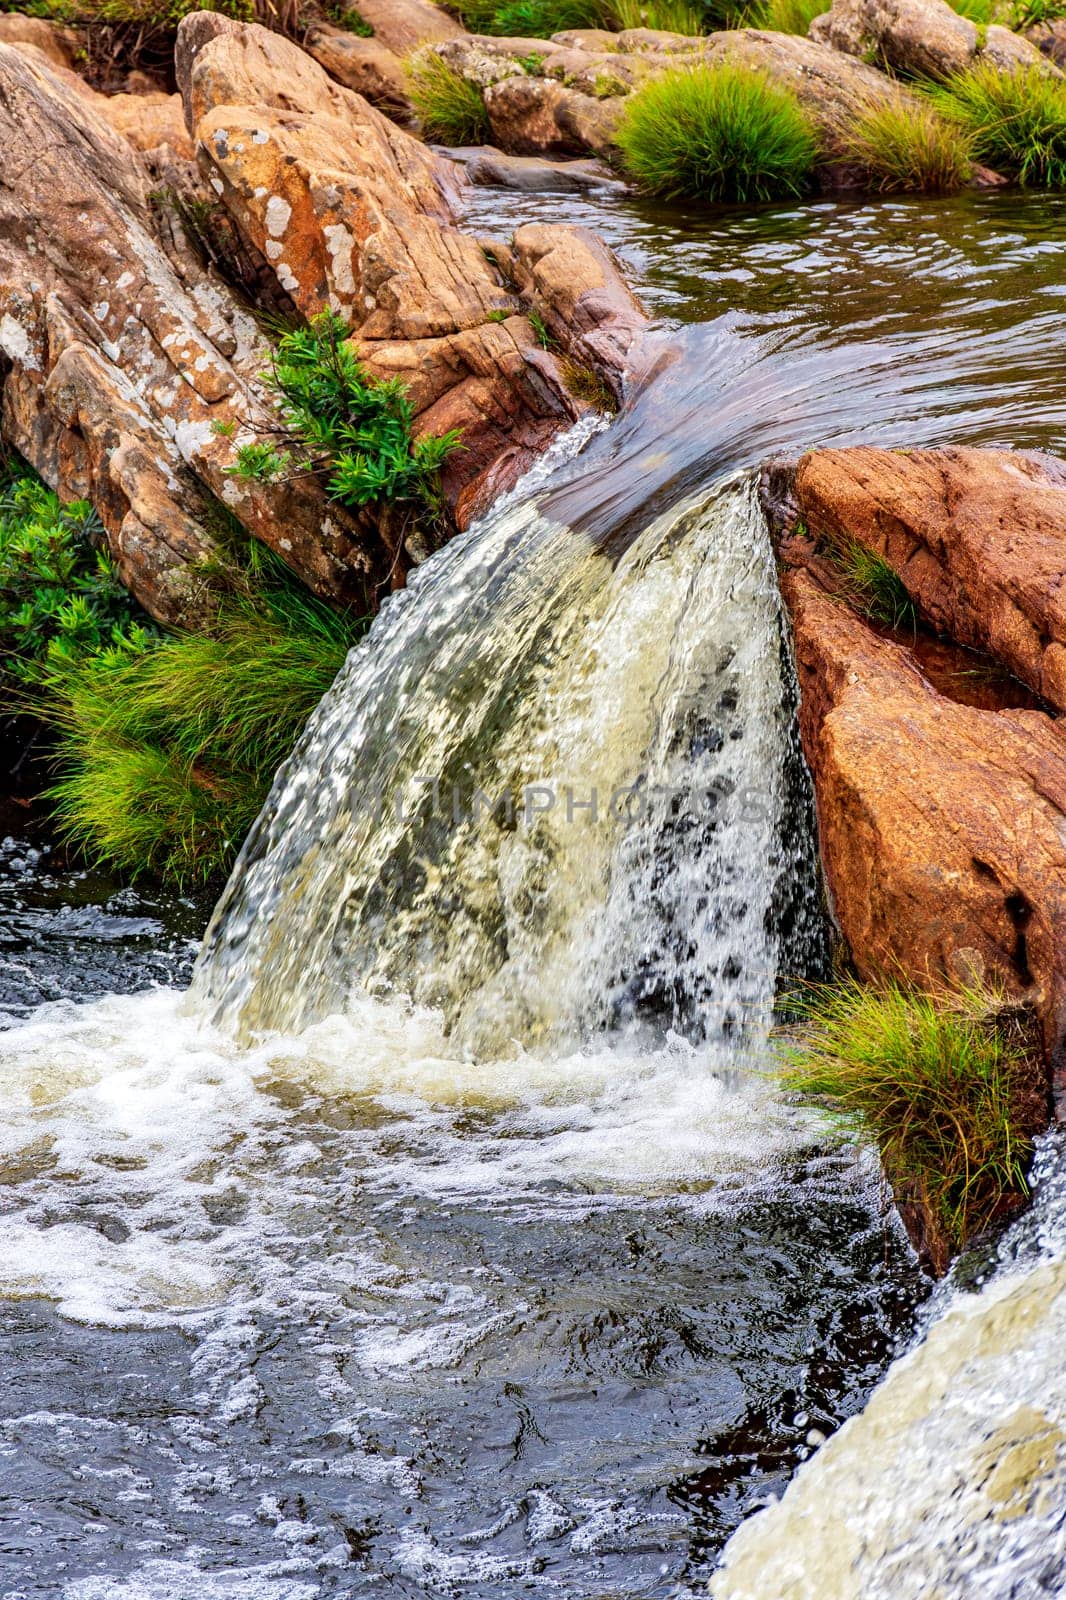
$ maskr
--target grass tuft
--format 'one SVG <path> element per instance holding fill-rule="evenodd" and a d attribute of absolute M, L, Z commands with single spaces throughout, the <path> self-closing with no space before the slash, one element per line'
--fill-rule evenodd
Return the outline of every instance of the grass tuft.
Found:
<path fill-rule="evenodd" d="M 622 30 L 642 28 L 674 33 L 688 37 L 696 37 L 707 32 L 708 17 L 700 7 L 685 0 L 609 0 L 605 24 Z"/>
<path fill-rule="evenodd" d="M 1039 69 L 1003 73 L 987 62 L 928 90 L 936 107 L 969 134 L 974 158 L 1001 172 L 1012 176 L 1025 187 L 1066 188 L 1066 81 L 1048 76 Z"/>
<path fill-rule="evenodd" d="M 617 139 L 629 171 L 648 191 L 670 198 L 687 197 L 711 201 L 764 201 L 805 191 L 817 153 L 813 123 L 791 92 L 772 83 L 762 72 L 729 63 L 709 67 L 672 70 L 649 82 L 628 99 Z"/>
<path fill-rule="evenodd" d="M 740 20 L 760 29 L 807 37 L 812 20 L 829 9 L 832 0 L 763 0 L 753 6 L 748 14 Z"/>
<path fill-rule="evenodd" d="M 844 596 L 860 613 L 871 621 L 897 631 L 917 632 L 918 613 L 914 603 L 901 579 L 888 562 L 856 541 L 849 541 L 832 549 L 830 554 L 844 581 Z"/>
<path fill-rule="evenodd" d="M 849 1133 L 861 1128 L 875 1138 L 899 1202 L 921 1206 L 939 1239 L 938 1266 L 970 1239 L 1018 1207 L 1028 1194 L 1026 1177 L 1034 1133 L 1047 1124 L 1047 1103 L 1028 1025 L 993 992 L 977 987 L 929 995 L 893 982 L 874 990 L 853 979 L 838 986 L 816 987 L 798 1001 L 799 1023 L 778 1039 L 782 1086 L 810 1100 L 827 1105 Z"/>
<path fill-rule="evenodd" d="M 869 105 L 852 124 L 841 128 L 836 138 L 840 156 L 863 169 L 868 186 L 881 192 L 955 193 L 970 181 L 973 163 L 973 136 L 956 120 L 942 116 L 932 104 L 916 105 L 900 97 Z"/>
<path fill-rule="evenodd" d="M 256 549 L 252 570 L 236 577 L 234 590 L 222 600 L 211 634 L 176 634 L 50 663 L 36 709 L 54 736 L 59 777 L 48 793 L 64 837 L 89 859 L 108 862 L 134 875 L 150 870 L 178 883 L 205 879 L 227 869 L 264 800 L 277 767 L 286 758 L 311 711 L 328 688 L 365 624 L 339 615 L 304 591 L 275 558 Z"/>
<path fill-rule="evenodd" d="M 483 144 L 490 141 L 491 129 L 482 91 L 477 85 L 470 83 L 453 67 L 432 50 L 420 50 L 407 60 L 407 68 L 411 100 L 421 121 L 423 133 L 427 139 L 454 146 Z"/>

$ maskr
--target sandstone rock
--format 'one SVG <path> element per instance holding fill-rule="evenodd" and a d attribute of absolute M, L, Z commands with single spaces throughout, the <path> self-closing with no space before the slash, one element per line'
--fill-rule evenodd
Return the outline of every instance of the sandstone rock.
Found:
<path fill-rule="evenodd" d="M 191 163 L 194 158 L 194 147 L 185 127 L 182 101 L 179 95 L 154 91 L 143 94 L 120 93 L 110 96 L 96 95 L 95 102 L 101 115 L 138 150 L 146 153 L 164 150 L 174 159 Z"/>
<path fill-rule="evenodd" d="M 304 41 L 304 47 L 334 80 L 361 95 L 387 114 L 407 120 L 413 113 L 405 70 L 399 57 L 378 40 L 363 38 L 326 23 L 317 23 L 309 31 Z"/>
<path fill-rule="evenodd" d="M 620 49 L 620 35 L 606 30 L 589 28 L 562 31 L 552 36 L 551 44 L 565 48 L 584 50 L 599 53 L 609 53 Z"/>
<path fill-rule="evenodd" d="M 0 172 L 0 345 L 6 358 L 3 404 L 3 433 L 63 497 L 87 496 L 96 504 L 123 575 L 146 608 L 163 621 L 193 625 L 203 619 L 206 596 L 195 565 L 212 551 L 210 498 L 224 499 L 250 530 L 274 546 L 316 591 L 364 604 L 373 593 L 374 547 L 366 532 L 328 506 L 312 487 L 237 486 L 226 473 L 236 444 L 274 421 L 255 378 L 264 357 L 255 326 L 219 284 L 186 259 L 178 266 L 166 255 L 154 230 L 149 179 L 136 154 L 66 77 L 0 44 L 0 142 L 23 158 Z M 234 430 L 233 441 L 211 431 L 215 420 Z"/>
<path fill-rule="evenodd" d="M 854 57 L 877 55 L 892 68 L 912 75 L 943 79 L 969 68 L 980 55 L 1008 71 L 1019 65 L 1046 67 L 1037 49 L 1026 40 L 995 25 L 988 27 L 984 41 L 975 23 L 955 12 L 946 0 L 834 0 L 830 10 L 815 18 L 810 26 L 810 38 Z"/>
<path fill-rule="evenodd" d="M 1066 738 L 1054 720 L 1039 711 L 977 709 L 940 695 L 923 675 L 908 649 L 876 635 L 844 605 L 819 589 L 809 572 L 786 566 L 781 586 L 792 617 L 800 692 L 800 733 L 816 791 L 820 849 L 834 913 L 860 974 L 869 981 L 900 974 L 922 985 L 950 980 L 963 951 L 1002 983 L 1007 996 L 1036 1006 L 1060 1091 L 1066 1090 Z"/>
<path fill-rule="evenodd" d="M 401 56 L 419 45 L 464 36 L 466 30 L 446 12 L 427 0 L 359 0 L 354 8 L 373 31 L 376 39 L 390 50 Z"/>
<path fill-rule="evenodd" d="M 193 15 L 179 30 L 180 80 L 204 170 L 244 236 L 273 264 L 279 283 L 308 316 L 328 304 L 345 317 L 372 373 L 398 376 L 410 384 L 420 433 L 462 429 L 465 449 L 451 459 L 445 474 L 445 490 L 456 509 L 483 503 L 482 486 L 502 483 L 498 462 L 506 455 L 515 473 L 584 407 L 572 397 L 559 354 L 542 350 L 523 311 L 534 307 L 558 332 L 560 350 L 618 387 L 621 331 L 595 310 L 612 280 L 618 305 L 635 306 L 613 261 L 575 244 L 570 266 L 589 275 L 566 286 L 575 306 L 586 289 L 590 297 L 568 326 L 529 272 L 525 288 L 488 260 L 480 244 L 454 227 L 452 206 L 464 181 L 461 169 L 403 133 L 359 96 L 338 85 L 292 43 L 259 27 L 225 24 L 209 38 L 210 20 Z M 551 230 L 561 241 L 569 230 Z"/>
<path fill-rule="evenodd" d="M 42 19 L 11 12 L 5 12 L 0 15 L 0 44 L 15 46 L 29 45 L 40 51 L 49 64 L 55 67 L 73 69 L 80 46 L 80 39 L 75 30 Z"/>
<path fill-rule="evenodd" d="M 516 230 L 512 241 L 514 279 L 522 295 L 533 303 L 551 333 L 562 343 L 578 334 L 582 348 L 596 359 L 597 366 L 621 398 L 621 377 L 646 321 L 642 308 L 624 283 L 611 252 L 592 230 L 574 228 L 560 229 L 544 224 L 528 224 Z"/>
<path fill-rule="evenodd" d="M 574 155 L 591 151 L 598 155 L 609 156 L 622 111 L 622 101 L 617 98 L 599 100 L 546 77 L 522 76 L 508 77 L 485 90 L 485 101 L 494 138 L 505 151 L 523 155 Z"/>
<path fill-rule="evenodd" d="M 813 452 L 801 462 L 795 484 L 799 511 L 812 535 L 854 539 L 883 558 L 897 571 L 919 609 L 935 629 L 959 643 L 993 655 L 1059 711 L 1066 711 L 1066 464 L 1056 460 L 1002 451 L 955 449 L 896 452 L 860 447 Z"/>
<path fill-rule="evenodd" d="M 1026 30 L 1025 37 L 1060 69 L 1066 69 L 1066 18 L 1060 18 L 1049 22 L 1038 23 Z"/>

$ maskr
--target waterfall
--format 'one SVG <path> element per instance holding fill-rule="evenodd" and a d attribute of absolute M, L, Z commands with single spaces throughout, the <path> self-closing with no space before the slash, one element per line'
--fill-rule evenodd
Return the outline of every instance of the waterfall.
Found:
<path fill-rule="evenodd" d="M 783 905 L 801 903 L 810 875 L 806 844 L 789 843 L 787 821 L 795 796 L 790 681 L 773 564 L 750 473 L 722 480 L 652 519 L 619 555 L 549 516 L 542 494 L 514 497 L 417 572 L 409 590 L 390 600 L 314 715 L 254 826 L 209 928 L 193 985 L 193 1002 L 240 1037 L 300 1029 L 349 1007 L 355 996 L 401 994 L 442 1011 L 454 1047 L 481 1055 L 523 1047 L 567 1048 L 604 1029 L 652 1027 L 727 1042 L 767 1015 L 775 991 Z"/>

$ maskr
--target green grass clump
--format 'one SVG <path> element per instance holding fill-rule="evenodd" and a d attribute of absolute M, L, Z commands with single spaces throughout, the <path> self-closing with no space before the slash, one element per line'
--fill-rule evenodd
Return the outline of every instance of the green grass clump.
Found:
<path fill-rule="evenodd" d="M 948 0 L 952 10 L 957 14 L 969 20 L 979 27 L 986 27 L 995 20 L 998 7 L 997 0 Z"/>
<path fill-rule="evenodd" d="M 105 861 L 135 876 L 149 870 L 177 883 L 206 879 L 227 869 L 264 800 L 276 769 L 289 753 L 311 711 L 328 688 L 365 624 L 338 614 L 303 590 L 275 557 L 257 547 L 251 568 L 221 601 L 211 633 L 169 635 L 52 663 L 39 696 L 39 712 L 54 736 L 59 777 L 48 793 L 65 839 L 91 860 Z"/>
<path fill-rule="evenodd" d="M 482 90 L 475 84 L 470 83 L 452 66 L 430 48 L 417 52 L 406 61 L 411 101 L 420 119 L 425 138 L 454 146 L 483 144 L 490 141 L 491 128 Z"/>
<path fill-rule="evenodd" d="M 103 546 L 103 528 L 88 502 L 63 503 L 26 468 L 13 460 L 3 464 L 0 485 L 0 684 L 5 678 L 26 684 L 36 681 L 49 658 L 80 655 L 101 649 L 140 629 L 140 612 L 119 580 L 112 560 Z"/>
<path fill-rule="evenodd" d="M 875 1139 L 900 1202 L 920 1205 L 934 1228 L 934 1256 L 939 1267 L 968 1240 L 1019 1205 L 1028 1193 L 1026 1177 L 1034 1133 L 1046 1124 L 1048 1112 L 1028 1028 L 992 994 L 977 988 L 929 995 L 893 982 L 874 990 L 853 979 L 839 986 L 814 989 L 799 1002 L 799 1026 L 781 1038 L 778 1049 L 783 1085 L 807 1099 L 827 1104 L 849 1131 L 864 1130 Z"/>
<path fill-rule="evenodd" d="M 716 25 L 703 8 L 686 0 L 609 0 L 608 13 L 604 25 L 624 30 L 643 28 L 694 37 L 705 33 Z"/>
<path fill-rule="evenodd" d="M 761 29 L 807 37 L 812 20 L 829 9 L 833 0 L 763 0 L 751 7 L 746 18 L 747 24 Z"/>
<path fill-rule="evenodd" d="M 841 128 L 837 146 L 842 157 L 862 168 L 869 186 L 881 192 L 954 193 L 966 185 L 972 175 L 972 135 L 955 120 L 942 116 L 931 104 L 915 105 L 900 98 L 869 105 L 850 125 Z"/>
<path fill-rule="evenodd" d="M 600 0 L 467 0 L 457 8 L 464 25 L 473 33 L 512 37 L 547 38 L 558 32 L 604 25 L 604 7 Z"/>
<path fill-rule="evenodd" d="M 913 601 L 899 576 L 887 561 L 855 541 L 850 541 L 832 549 L 831 556 L 844 581 L 844 597 L 863 615 L 873 622 L 900 631 L 917 631 L 918 614 Z"/>
<path fill-rule="evenodd" d="M 763 201 L 804 192 L 818 151 L 813 124 L 793 93 L 772 83 L 765 74 L 741 65 L 724 64 L 694 69 L 674 69 L 647 83 L 629 98 L 616 138 L 629 170 L 646 190 L 670 198 L 687 197 L 709 201 Z"/>
<path fill-rule="evenodd" d="M 969 133 L 975 158 L 1027 186 L 1057 189 L 1066 187 L 1066 83 L 1035 69 L 1003 73 L 987 62 L 929 90 L 936 107 Z"/>

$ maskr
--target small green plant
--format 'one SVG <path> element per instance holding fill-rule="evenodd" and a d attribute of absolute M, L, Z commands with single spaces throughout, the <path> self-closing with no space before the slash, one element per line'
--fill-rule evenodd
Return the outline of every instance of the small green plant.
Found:
<path fill-rule="evenodd" d="M 919 623 L 915 605 L 901 579 L 888 562 L 856 541 L 848 541 L 833 548 L 831 555 L 844 580 L 846 598 L 870 621 L 897 631 L 915 632 Z"/>
<path fill-rule="evenodd" d="M 279 450 L 267 442 L 257 441 L 240 446 L 237 452 L 235 465 L 226 469 L 227 474 L 249 482 L 269 483 L 278 481 L 286 476 L 294 458 L 289 452 Z"/>
<path fill-rule="evenodd" d="M 60 776 L 48 793 L 65 838 L 91 860 L 106 861 L 134 875 L 150 870 L 178 883 L 204 879 L 227 869 L 264 799 L 275 772 L 365 625 L 362 620 L 341 616 L 305 592 L 278 560 L 260 547 L 252 546 L 251 562 L 221 600 L 212 632 L 130 640 L 97 653 L 51 661 L 39 697 L 39 714 L 53 732 Z"/>
<path fill-rule="evenodd" d="M 605 381 L 590 367 L 576 362 L 567 356 L 559 361 L 564 383 L 569 393 L 575 398 L 606 414 L 615 414 L 618 409 L 617 399 Z"/>
<path fill-rule="evenodd" d="M 957 14 L 969 20 L 979 27 L 986 28 L 992 21 L 996 20 L 997 0 L 947 0 L 951 7 Z"/>
<path fill-rule="evenodd" d="M 214 419 L 211 424 L 211 434 L 217 437 L 232 438 L 236 432 L 236 422 L 232 419 Z"/>
<path fill-rule="evenodd" d="M 533 52 L 524 56 L 517 58 L 517 62 L 522 68 L 526 75 L 538 77 L 544 75 L 543 57 L 539 53 Z"/>
<path fill-rule="evenodd" d="M 356 36 L 367 38 L 373 37 L 374 31 L 372 26 L 366 22 L 357 9 L 349 0 L 330 0 L 326 7 L 326 14 L 331 22 Z"/>
<path fill-rule="evenodd" d="M 900 97 L 873 103 L 839 130 L 836 143 L 840 156 L 862 169 L 869 187 L 884 192 L 954 193 L 966 185 L 972 173 L 972 137 L 957 121 L 941 116 L 932 104 L 918 104 Z"/>
<path fill-rule="evenodd" d="M 351 507 L 392 504 L 438 517 L 442 514 L 439 473 L 448 456 L 459 447 L 459 433 L 413 438 L 413 410 L 400 380 L 376 381 L 367 374 L 349 340 L 344 323 L 327 311 L 306 327 L 286 331 L 277 344 L 272 368 L 264 376 L 279 397 L 282 421 L 287 436 L 304 449 L 303 460 L 262 441 L 240 448 L 234 473 L 237 477 L 270 481 L 293 470 L 324 476 L 331 497 Z"/>
<path fill-rule="evenodd" d="M 524 38 L 549 38 L 556 33 L 574 29 L 603 26 L 604 12 L 599 0 L 502 0 L 466 0 L 457 7 L 466 28 L 475 33 Z"/>
<path fill-rule="evenodd" d="M 418 50 L 406 62 L 412 103 L 421 121 L 424 135 L 428 139 L 455 146 L 483 144 L 490 141 L 491 129 L 482 91 L 476 84 L 469 83 L 454 67 L 431 49 Z"/>
<path fill-rule="evenodd" d="M 534 309 L 530 309 L 526 314 L 538 342 L 544 350 L 555 349 L 556 341 L 540 313 Z"/>
<path fill-rule="evenodd" d="M 754 6 L 746 16 L 738 19 L 761 29 L 806 37 L 812 20 L 829 9 L 832 0 L 764 0 Z"/>
<path fill-rule="evenodd" d="M 623 30 L 643 28 L 675 33 L 688 37 L 696 37 L 706 32 L 706 16 L 699 6 L 686 0 L 607 0 L 607 15 L 605 19 L 610 25 Z"/>
<path fill-rule="evenodd" d="M 671 198 L 688 197 L 709 201 L 763 201 L 804 192 L 818 151 L 813 123 L 792 92 L 773 84 L 765 74 L 744 66 L 726 63 L 709 67 L 670 70 L 629 96 L 616 138 L 630 172 L 648 191 Z"/>
<path fill-rule="evenodd" d="M 38 680 L 49 657 L 69 658 L 96 651 L 139 629 L 141 614 L 126 592 L 103 545 L 103 529 L 88 502 L 64 504 L 27 469 L 13 462 L 6 464 L 5 481 L 0 489 L 0 652 L 5 662 L 0 674 L 27 684 Z"/>
<path fill-rule="evenodd" d="M 1016 0 L 1004 21 L 1015 32 L 1023 32 L 1028 28 L 1041 24 L 1048 24 L 1066 18 L 1066 0 Z"/>
<path fill-rule="evenodd" d="M 872 989 L 853 979 L 839 985 L 813 988 L 797 1001 L 797 1024 L 782 1034 L 777 1048 L 783 1085 L 804 1098 L 826 1104 L 849 1134 L 863 1129 L 875 1139 L 900 1202 L 920 1204 L 932 1221 L 938 1266 L 969 1239 L 1019 1205 L 1028 1194 L 1026 1176 L 1034 1133 L 1047 1124 L 1048 1109 L 1030 1027 L 993 992 L 977 987 L 929 994 L 894 982 Z"/>
<path fill-rule="evenodd" d="M 1066 188 L 1066 82 L 1046 75 L 1038 68 L 1001 73 L 992 63 L 979 63 L 965 73 L 929 90 L 936 107 L 969 133 L 975 158 L 991 167 L 1016 178 L 1024 187 Z"/>
<path fill-rule="evenodd" d="M 514 314 L 512 311 L 500 308 L 487 313 L 486 320 L 491 323 L 500 324 L 505 322 Z"/>

